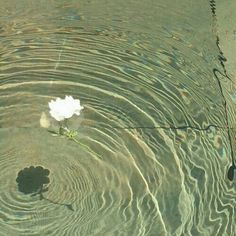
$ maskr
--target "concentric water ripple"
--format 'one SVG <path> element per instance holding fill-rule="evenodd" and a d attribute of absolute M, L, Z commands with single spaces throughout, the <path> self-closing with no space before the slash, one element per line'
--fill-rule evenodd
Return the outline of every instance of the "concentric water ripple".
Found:
<path fill-rule="evenodd" d="M 2 203 L 5 221 L 14 228 L 16 227 L 15 222 L 21 222 L 21 230 L 29 234 L 27 230 L 29 226 L 33 232 L 51 232 L 52 235 L 57 235 L 52 223 L 56 221 L 65 234 L 69 235 L 81 232 L 93 233 L 94 228 L 99 229 L 99 234 L 105 234 L 119 232 L 120 226 L 125 219 L 127 227 L 133 226 L 137 222 L 136 214 L 141 215 L 138 217 L 141 224 L 148 224 L 144 226 L 151 230 L 149 223 L 154 218 L 161 223 L 161 216 L 158 216 L 157 202 L 148 185 L 147 181 L 135 159 L 135 153 L 130 153 L 125 146 L 124 139 L 119 140 L 120 144 L 116 140 L 112 140 L 112 136 L 108 137 L 101 136 L 101 131 L 96 132 L 93 140 L 87 137 L 90 148 L 92 148 L 95 141 L 99 146 L 99 150 L 94 149 L 92 153 L 89 149 L 59 137 L 55 138 L 51 137 L 50 134 L 41 130 L 33 130 L 29 131 L 27 128 L 19 130 L 11 130 L 11 143 L 16 149 L 17 155 L 6 150 L 11 154 L 3 156 L 3 160 L 0 166 L 5 166 L 5 171 L 2 175 L 2 179 L 6 179 L 11 182 L 2 185 L 2 195 L 1 199 Z M 49 189 L 48 193 L 44 194 L 45 198 L 51 201 L 41 200 L 36 195 L 35 197 L 25 196 L 17 192 L 14 180 L 9 176 L 16 175 L 16 168 L 22 169 L 26 165 L 36 165 L 39 163 L 51 170 Z M 159 181 L 158 172 L 149 171 L 152 178 L 152 183 L 158 187 Z M 149 156 L 142 167 L 146 169 L 153 163 L 158 163 L 153 156 Z M 82 130 L 80 143 L 87 141 Z M 71 211 L 62 204 L 71 204 L 74 211 Z M 39 142 L 40 138 L 44 133 L 46 140 Z M 109 144 L 113 141 L 116 146 L 106 145 L 107 140 Z M 29 145 L 22 150 L 22 146 L 26 143 Z M 137 148 L 141 154 L 142 149 L 136 144 Z M 125 133 L 121 132 L 123 138 L 125 138 Z M 57 151 L 49 151 L 51 147 Z M 103 144 L 99 142 L 102 137 Z M 139 185 L 135 186 L 138 180 Z M 95 135 L 99 132 L 99 137 Z M 12 186 L 12 191 L 8 186 Z M 146 232 L 147 228 L 142 230 Z M 138 141 L 134 138 L 134 142 Z"/>
<path fill-rule="evenodd" d="M 149 235 L 218 235 L 231 236 L 235 231 L 235 183 L 227 181 L 225 174 L 230 161 L 230 149 L 224 103 L 217 83 L 212 72 L 213 68 L 221 68 L 217 63 L 217 50 L 211 31 L 211 17 L 209 8 L 203 1 L 197 2 L 182 1 L 173 8 L 173 1 L 144 2 L 136 1 L 105 2 L 97 1 L 82 1 L 79 6 L 75 1 L 39 1 L 35 6 L 24 0 L 24 4 L 17 10 L 7 3 L 3 8 L 0 30 L 0 166 L 1 173 L 0 186 L 0 235 L 108 235 Z M 63 97 L 69 94 L 80 99 L 84 109 L 79 118 L 74 117 L 69 125 L 78 130 L 78 143 L 53 135 L 39 125 L 43 116 L 50 124 L 49 130 L 56 130 L 59 126 L 48 114 L 48 102 L 55 97 Z M 48 189 L 40 200 L 40 194 L 33 196 L 22 194 L 17 187 L 16 179 L 18 171 L 31 166 L 42 166 L 50 171 Z M 229 114 L 231 129 L 235 124 L 235 105 L 232 101 L 233 93 L 233 84 L 221 78 Z M 230 130 L 234 138 L 234 129 Z M 198 16 L 194 15 L 197 10 Z"/>

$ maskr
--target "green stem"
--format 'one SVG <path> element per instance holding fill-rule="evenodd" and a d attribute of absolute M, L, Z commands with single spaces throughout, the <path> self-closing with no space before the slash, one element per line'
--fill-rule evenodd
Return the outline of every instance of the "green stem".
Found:
<path fill-rule="evenodd" d="M 96 156 L 100 159 L 102 159 L 102 157 L 96 153 L 90 148 L 86 145 L 78 141 L 75 137 L 71 137 L 70 139 L 71 139 L 78 144 L 85 148 Z"/>
<path fill-rule="evenodd" d="M 91 148 L 84 144 L 80 142 L 75 138 L 78 134 L 77 131 L 70 131 L 67 127 L 63 127 L 63 126 L 60 121 L 59 124 L 60 124 L 59 133 L 57 134 L 64 136 L 65 136 L 70 140 L 72 140 L 78 144 L 86 149 L 91 153 L 97 157 L 98 159 L 102 159 L 103 158 L 91 149 Z"/>

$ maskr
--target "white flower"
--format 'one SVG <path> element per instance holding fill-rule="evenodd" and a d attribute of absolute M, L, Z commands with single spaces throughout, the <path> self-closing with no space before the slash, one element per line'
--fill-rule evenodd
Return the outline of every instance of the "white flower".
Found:
<path fill-rule="evenodd" d="M 62 121 L 65 119 L 72 117 L 74 114 L 79 115 L 80 115 L 80 112 L 84 107 L 80 105 L 80 101 L 79 99 L 75 99 L 71 96 L 65 96 L 65 99 L 58 98 L 54 101 L 55 100 L 50 100 L 52 101 L 48 103 L 50 109 L 50 113 L 52 117 L 58 121 Z"/>

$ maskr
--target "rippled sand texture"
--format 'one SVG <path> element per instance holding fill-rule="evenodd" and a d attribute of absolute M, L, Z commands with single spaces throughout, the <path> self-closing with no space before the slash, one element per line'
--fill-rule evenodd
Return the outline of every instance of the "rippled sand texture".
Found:
<path fill-rule="evenodd" d="M 206 1 L 183 0 L 179 1 L 165 0 L 151 1 L 130 0 L 110 1 L 97 0 L 85 1 L 28 1 L 10 1 L 3 2 L 0 11 L 0 154 L 0 235 L 19 236 L 71 236 L 75 235 L 122 236 L 163 236 L 167 235 L 202 236 L 232 236 L 236 233 L 235 222 L 235 196 L 236 192 L 235 181 L 230 182 L 225 175 L 231 162 L 229 140 L 226 125 L 224 102 L 220 93 L 219 86 L 212 72 L 213 68 L 222 69 L 218 59 L 218 50 L 212 30 L 212 17 L 209 5 Z M 54 137 L 44 128 L 40 127 L 39 121 L 42 116 L 48 118 L 48 101 L 56 97 L 63 97 L 68 94 L 80 99 L 84 109 L 80 118 L 73 120 L 73 126 L 78 128 L 80 145 L 62 137 Z M 17 190 L 16 178 L 19 171 L 32 165 L 43 167 L 50 170 L 48 191 L 43 194 L 50 202 L 37 196 L 24 195 Z M 227 103 L 227 108 L 232 134 L 233 146 L 235 141 L 234 130 L 235 120 L 234 85 L 222 77 L 222 86 Z M 49 120 L 52 128 L 58 125 Z M 71 209 L 62 204 L 71 204 Z"/>

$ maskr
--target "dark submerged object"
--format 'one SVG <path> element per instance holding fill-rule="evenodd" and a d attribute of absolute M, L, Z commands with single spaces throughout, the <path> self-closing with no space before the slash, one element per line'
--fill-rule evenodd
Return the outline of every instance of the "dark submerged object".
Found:
<path fill-rule="evenodd" d="M 31 194 L 32 197 L 38 195 L 39 193 L 40 199 L 41 200 L 46 200 L 50 202 L 51 203 L 59 205 L 66 206 L 69 210 L 74 211 L 72 204 L 64 204 L 56 202 L 44 197 L 43 194 L 44 192 L 48 191 L 48 187 L 47 186 L 50 182 L 49 176 L 50 172 L 48 169 L 44 169 L 42 166 L 38 166 L 34 167 L 35 166 L 31 166 L 23 169 L 18 172 L 18 177 L 17 175 L 16 181 L 18 184 L 18 190 L 23 193 L 26 194 Z"/>
<path fill-rule="evenodd" d="M 234 163 L 233 163 L 228 170 L 227 176 L 230 181 L 233 181 L 234 177 L 234 173 L 236 169 L 236 167 Z"/>

